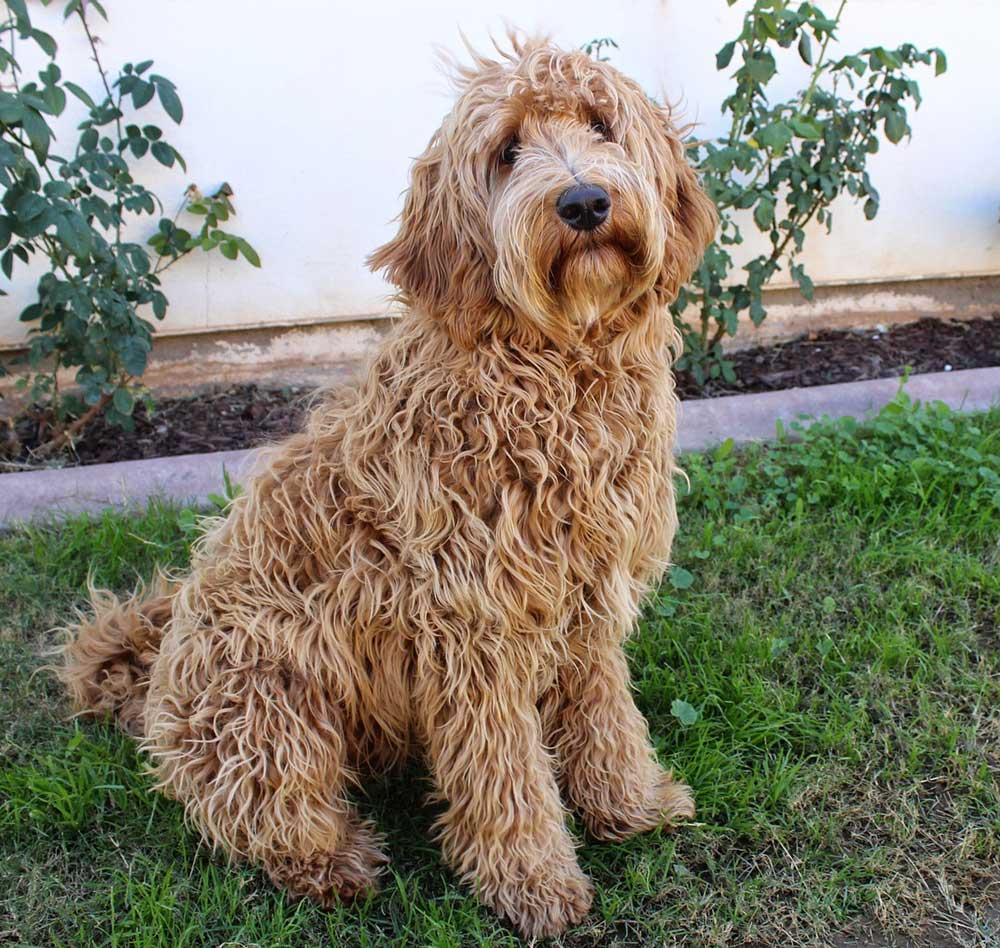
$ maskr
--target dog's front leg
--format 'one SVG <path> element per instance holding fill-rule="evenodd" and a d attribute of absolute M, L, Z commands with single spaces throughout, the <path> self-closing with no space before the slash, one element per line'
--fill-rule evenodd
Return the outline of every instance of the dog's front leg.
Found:
<path fill-rule="evenodd" d="M 610 640 L 591 643 L 582 657 L 561 676 L 561 693 L 554 734 L 547 735 L 556 747 L 569 800 L 579 810 L 590 833 L 598 839 L 617 840 L 660 826 L 669 827 L 695 814 L 690 788 L 673 780 L 671 773 L 662 769 L 650 744 L 647 723 L 633 701 L 626 659 L 619 642 Z"/>
<path fill-rule="evenodd" d="M 446 862 L 465 880 L 473 884 L 481 901 L 508 918 L 527 938 L 554 935 L 584 918 L 592 901 L 592 886 L 576 862 L 573 839 L 568 835 L 552 762 L 543 744 L 541 722 L 530 692 L 530 676 L 523 667 L 496 654 L 469 654 L 468 647 L 443 656 L 439 649 L 421 672 L 415 702 L 423 723 L 428 760 L 438 796 L 448 804 L 438 823 Z"/>

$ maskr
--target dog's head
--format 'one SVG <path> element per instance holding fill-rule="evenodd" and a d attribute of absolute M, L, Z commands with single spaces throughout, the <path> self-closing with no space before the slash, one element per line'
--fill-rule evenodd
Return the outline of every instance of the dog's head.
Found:
<path fill-rule="evenodd" d="M 525 339 L 571 344 L 601 325 L 626 325 L 619 315 L 649 302 L 669 303 L 690 275 L 715 231 L 715 209 L 700 188 L 668 111 L 651 101 L 637 84 L 607 64 L 579 52 L 563 52 L 545 41 L 512 42 L 513 49 L 497 62 L 477 56 L 472 67 L 458 70 L 461 96 L 414 166 L 397 236 L 372 254 L 369 264 L 399 286 L 404 303 L 442 319 L 455 341 L 470 347 L 486 333 L 504 332 Z"/>

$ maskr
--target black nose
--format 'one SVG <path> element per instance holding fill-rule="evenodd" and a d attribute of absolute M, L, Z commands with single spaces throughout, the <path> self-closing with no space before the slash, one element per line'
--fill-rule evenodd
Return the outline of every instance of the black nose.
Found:
<path fill-rule="evenodd" d="M 576 230 L 589 231 L 596 228 L 607 219 L 611 206 L 611 201 L 607 192 L 599 186 L 590 184 L 572 186 L 561 194 L 556 205 L 557 213 L 564 222 Z"/>

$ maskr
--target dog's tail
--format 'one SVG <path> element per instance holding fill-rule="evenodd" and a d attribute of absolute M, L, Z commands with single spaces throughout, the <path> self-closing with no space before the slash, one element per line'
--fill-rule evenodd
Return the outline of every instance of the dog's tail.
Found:
<path fill-rule="evenodd" d="M 86 715 L 114 717 L 121 728 L 132 736 L 143 736 L 143 714 L 150 668 L 158 653 L 165 626 L 171 616 L 172 600 L 177 585 L 158 574 L 149 586 L 141 585 L 131 597 L 120 601 L 112 592 L 90 588 L 91 615 L 81 615 L 78 624 L 66 630 L 68 634 L 66 643 L 60 650 L 62 662 L 56 671 L 69 693 L 75 712 Z"/>

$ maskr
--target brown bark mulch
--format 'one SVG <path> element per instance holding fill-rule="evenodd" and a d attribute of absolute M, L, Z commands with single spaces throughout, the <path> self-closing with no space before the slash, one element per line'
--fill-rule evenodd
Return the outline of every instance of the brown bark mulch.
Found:
<path fill-rule="evenodd" d="M 682 399 L 703 398 L 898 376 L 908 369 L 914 374 L 1000 365 L 1000 312 L 990 318 L 960 321 L 926 319 L 884 331 L 819 331 L 789 342 L 743 350 L 730 355 L 737 378 L 734 384 L 715 379 L 703 387 L 681 373 L 677 386 Z M 80 465 L 244 448 L 275 440 L 297 429 L 308 404 L 309 388 L 270 388 L 251 385 L 237 385 L 191 397 L 158 399 L 152 415 L 141 405 L 136 409 L 134 431 L 125 432 L 97 420 L 76 443 L 74 453 L 64 455 L 64 463 Z M 16 429 L 22 447 L 18 457 L 3 459 L 0 444 L 0 471 L 31 463 L 34 431 L 26 421 Z"/>

